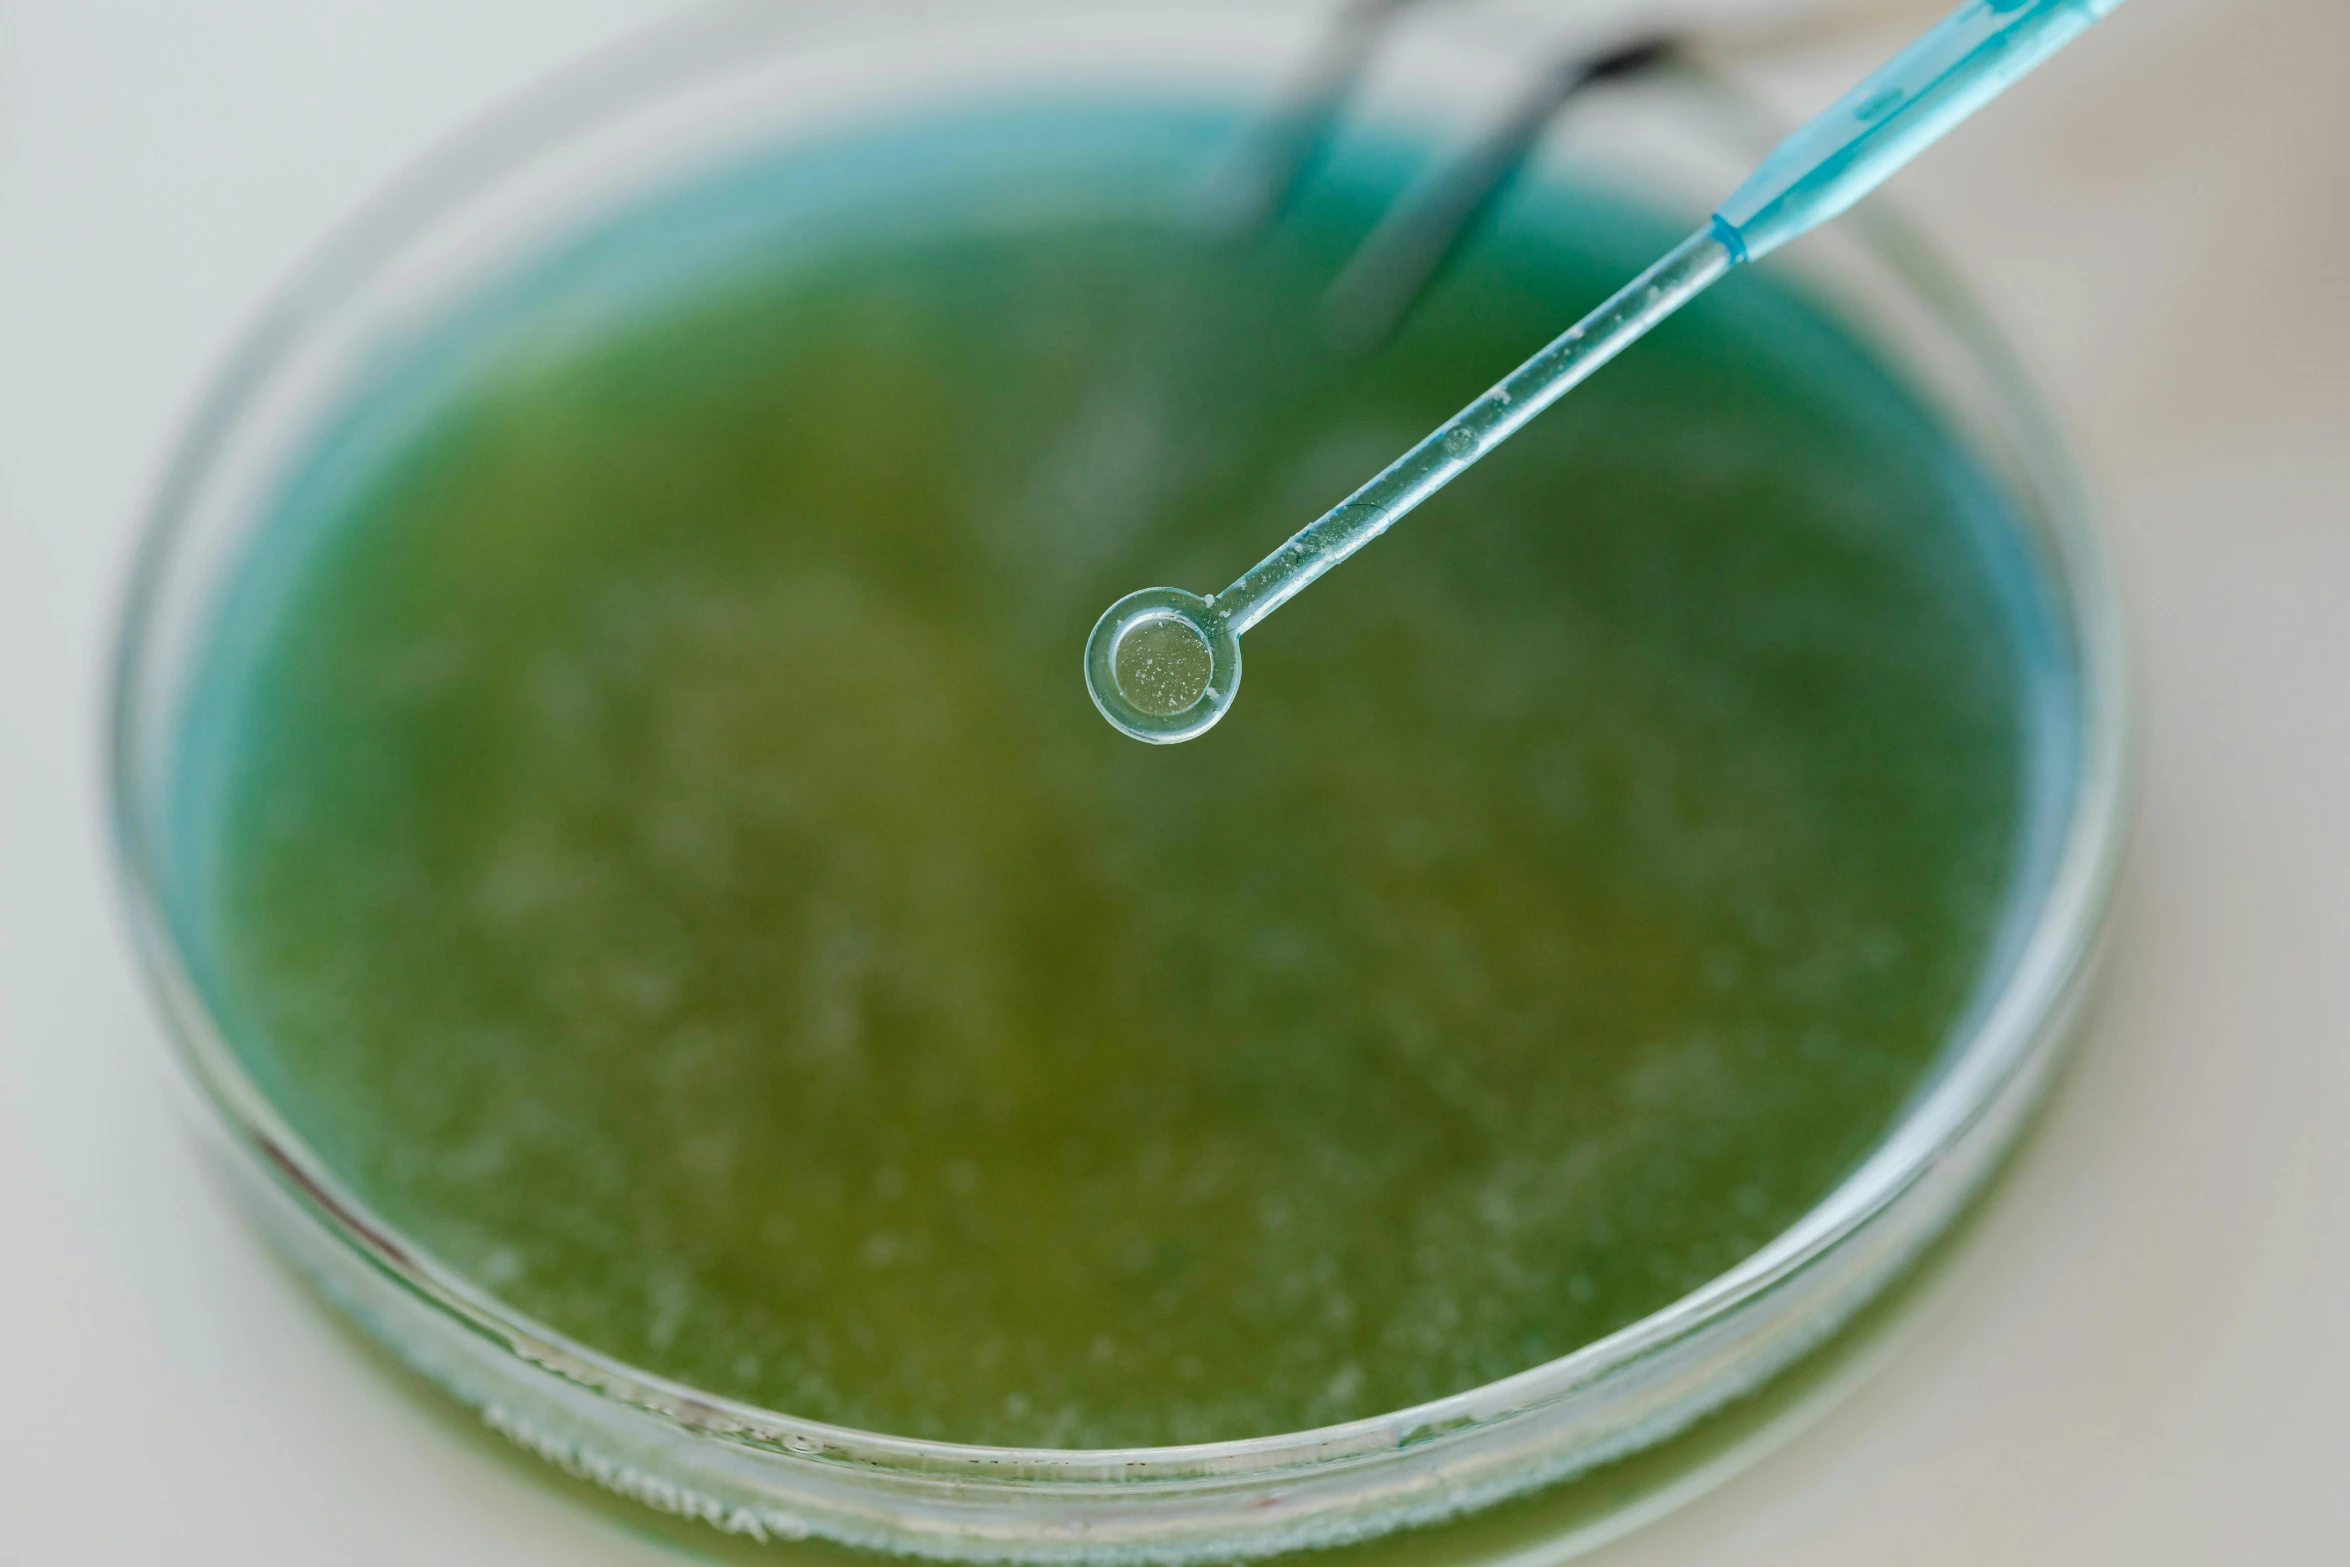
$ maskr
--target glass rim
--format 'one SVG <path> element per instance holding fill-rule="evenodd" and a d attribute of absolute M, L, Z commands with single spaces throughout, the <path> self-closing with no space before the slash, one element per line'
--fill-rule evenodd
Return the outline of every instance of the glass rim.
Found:
<path fill-rule="evenodd" d="M 722 1397 L 603 1354 L 507 1306 L 381 1221 L 285 1121 L 237 1057 L 193 978 L 162 889 L 157 836 L 140 802 L 172 765 L 146 733 L 156 703 L 154 620 L 192 509 L 257 394 L 381 249 L 492 186 L 551 142 L 617 105 L 708 69 L 748 37 L 800 40 L 795 19 L 736 12 L 672 21 L 552 82 L 458 137 L 373 201 L 277 292 L 236 347 L 187 426 L 146 517 L 117 628 L 108 761 L 111 846 L 134 946 L 177 1053 L 243 1155 L 341 1247 L 460 1329 L 554 1377 L 704 1435 L 776 1457 L 970 1497 L 974 1484 L 1061 1501 L 1145 1497 L 1195 1482 L 1216 1491 L 1379 1463 L 1441 1459 L 1465 1438 L 1531 1425 L 1767 1299 L 1861 1237 L 1973 1133 L 2020 1083 L 2027 1099 L 2091 964 L 2127 830 L 2129 730 L 2122 628 L 2109 572 L 2068 454 L 2016 359 L 1939 263 L 1881 208 L 1864 215 L 1885 265 L 1981 365 L 2031 449 L 2022 459 L 2042 493 L 2053 617 L 2070 638 L 2079 707 L 2078 758 L 2051 873 L 1991 1006 L 1944 1044 L 1937 1069 L 1867 1157 L 1794 1224 L 1725 1272 L 1660 1309 L 1565 1355 L 1498 1380 L 1405 1408 L 1306 1430 L 1175 1446 L 1067 1449 L 933 1441 L 835 1425 Z M 945 1550 L 919 1531 L 885 1548 L 998 1557 L 1053 1554 L 982 1545 Z M 1155 1560 L 1204 1559 L 1287 1547 L 1274 1545 L 1139 1551 Z M 1586 1459 L 1572 1474 L 1650 1443 L 1636 1441 Z M 1048 3 L 1025 7 L 1066 18 L 1074 9 Z M 1691 1420 L 1748 1388 L 1730 1387 Z M 817 1522 L 812 1532 L 869 1544 Z M 1372 1533 L 1423 1520 L 1400 1515 Z"/>

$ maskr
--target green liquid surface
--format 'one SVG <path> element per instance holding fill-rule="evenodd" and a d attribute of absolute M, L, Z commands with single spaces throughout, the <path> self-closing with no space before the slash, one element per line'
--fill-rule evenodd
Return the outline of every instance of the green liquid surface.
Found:
<path fill-rule="evenodd" d="M 1653 258 L 1676 229 L 1595 193 L 1528 190 L 1394 345 L 1362 361 L 1324 347 L 1317 296 L 1403 172 L 1365 163 L 1264 246 L 1218 246 L 1118 201 L 1055 200 L 761 251 L 451 358 L 420 405 L 292 491 L 236 657 L 221 654 L 201 967 L 251 1069 L 300 1133 L 381 1217 L 518 1308 L 597 1348 L 706 1389 L 819 1419 L 927 1438 L 1065 1446 L 1173 1443 L 1279 1432 L 1391 1410 L 1529 1368 L 1638 1319 L 1729 1267 L 1813 1206 L 1891 1127 L 1981 984 L 2026 832 L 2029 595 L 1994 492 L 1938 424 L 1863 350 L 1767 276 L 1733 278 L 1248 639 L 1248 700 L 1211 736 L 1168 749 L 1122 739 L 1089 706 L 1078 656 L 1099 608 L 1137 584 L 1221 585 Z"/>
<path fill-rule="evenodd" d="M 1160 717 L 1187 710 L 1205 693 L 1213 677 L 1213 659 L 1206 640 L 1195 630 L 1174 616 L 1144 621 L 1119 638 L 1112 660 L 1113 676 L 1125 697 L 1143 711 Z"/>

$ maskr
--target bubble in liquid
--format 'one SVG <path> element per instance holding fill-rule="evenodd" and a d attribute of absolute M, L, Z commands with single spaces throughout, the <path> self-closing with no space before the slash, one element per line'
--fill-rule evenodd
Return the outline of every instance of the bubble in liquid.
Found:
<path fill-rule="evenodd" d="M 1177 615 L 1159 615 L 1134 624 L 1119 638 L 1113 656 L 1113 670 L 1120 692 L 1135 708 L 1157 717 L 1168 717 L 1192 707 L 1206 692 L 1214 669 L 1209 644 L 1201 633 Z"/>

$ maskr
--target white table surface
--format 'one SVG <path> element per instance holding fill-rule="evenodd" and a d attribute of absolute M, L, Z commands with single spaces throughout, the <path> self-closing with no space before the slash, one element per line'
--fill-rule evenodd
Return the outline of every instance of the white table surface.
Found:
<path fill-rule="evenodd" d="M 1731 1484 L 1595 1559 L 1604 1565 L 2350 1561 L 2350 1040 L 2350 90 L 2350 5 L 2338 0 L 2140 0 L 1900 181 L 1899 196 L 1950 244 L 2053 388 L 2098 479 L 2137 632 L 2142 803 L 2108 1006 L 2019 1170 L 1889 1366 L 1819 1424 Z M 133 527 L 179 419 L 262 294 L 330 223 L 416 153 L 516 87 L 657 14 L 650 0 L 0 1 L 0 1563 L 643 1563 L 667 1558 L 472 1447 L 364 1360 L 272 1263 L 200 1174 L 175 1119 L 163 1047 L 127 961 L 102 850 L 98 715 L 106 642 Z M 1795 106 L 1860 61 L 1814 62 L 1769 84 Z"/>

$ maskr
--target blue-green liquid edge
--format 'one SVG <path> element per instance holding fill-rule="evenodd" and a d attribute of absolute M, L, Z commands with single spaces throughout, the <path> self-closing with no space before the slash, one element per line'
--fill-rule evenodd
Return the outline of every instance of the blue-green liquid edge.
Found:
<path fill-rule="evenodd" d="M 253 676 L 312 558 L 350 502 L 423 427 L 452 391 L 491 365 L 603 335 L 638 312 L 778 262 L 780 240 L 821 256 L 935 227 L 1021 221 L 995 207 L 905 213 L 893 192 L 938 189 L 942 157 L 982 170 L 998 159 L 1067 169 L 1067 182 L 1032 217 L 1126 201 L 1137 216 L 1177 217 L 1230 148 L 1244 117 L 1203 105 L 1136 107 L 1071 101 L 1046 107 L 981 108 L 940 123 L 851 134 L 821 145 L 761 154 L 709 170 L 601 222 L 475 293 L 428 325 L 387 343 L 321 416 L 215 601 L 182 717 L 172 736 L 158 880 L 165 916 L 200 992 L 217 1008 L 222 992 L 209 934 L 234 768 L 252 723 Z M 2055 878 L 2083 773 L 2081 656 L 2056 608 L 2052 563 L 2016 524 L 2017 501 L 1975 452 L 1943 439 L 1951 491 L 1977 497 L 1962 511 L 2002 610 L 2020 681 L 2024 774 L 2015 857 L 2005 904 L 1973 998 L 1949 1031 L 1952 1043 L 1968 1039 L 2005 990 Z M 1889 391 L 1888 418 L 1930 418 L 1919 395 L 1797 285 L 1765 274 L 1737 278 L 1740 334 L 1785 359 L 1817 358 L 1836 377 L 1873 376 Z M 1654 232 L 1660 253 L 1683 229 L 1599 181 L 1521 188 L 1500 220 L 1539 222 L 1565 208 Z M 1397 190 L 1428 154 L 1409 138 L 1356 136 L 1338 147 L 1320 177 Z M 249 1071 L 260 1067 L 256 1052 L 237 1047 Z"/>

